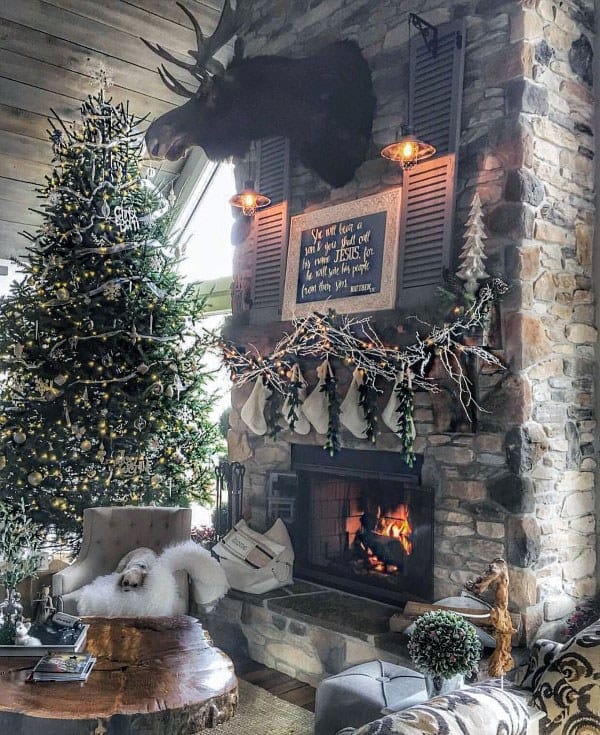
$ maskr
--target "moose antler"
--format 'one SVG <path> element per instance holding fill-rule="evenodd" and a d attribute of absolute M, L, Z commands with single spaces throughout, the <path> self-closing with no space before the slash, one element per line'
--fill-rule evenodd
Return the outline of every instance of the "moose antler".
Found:
<path fill-rule="evenodd" d="M 213 76 L 223 76 L 225 72 L 224 65 L 213 57 L 234 35 L 240 26 L 240 5 L 239 0 L 234 11 L 230 0 L 226 0 L 216 28 L 212 35 L 206 38 L 197 20 L 190 10 L 180 2 L 176 3 L 190 20 L 195 31 L 197 49 L 188 51 L 189 55 L 196 60 L 194 64 L 187 63 L 178 59 L 159 44 L 153 44 L 141 38 L 144 43 L 151 51 L 167 61 L 186 70 L 201 83 L 199 89 L 206 88 Z M 170 90 L 179 95 L 192 98 L 197 93 L 189 90 L 170 73 L 165 66 L 161 65 L 158 69 L 162 81 Z"/>

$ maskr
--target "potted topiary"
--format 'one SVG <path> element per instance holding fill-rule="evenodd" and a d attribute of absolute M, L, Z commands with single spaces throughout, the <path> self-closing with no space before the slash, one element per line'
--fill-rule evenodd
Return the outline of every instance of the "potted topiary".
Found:
<path fill-rule="evenodd" d="M 459 688 L 464 684 L 464 675 L 476 670 L 481 656 L 482 646 L 475 629 L 471 624 L 458 614 L 450 611 L 439 610 L 426 613 L 417 619 L 408 643 L 408 650 L 414 663 L 425 675 L 427 690 L 430 697 Z"/>

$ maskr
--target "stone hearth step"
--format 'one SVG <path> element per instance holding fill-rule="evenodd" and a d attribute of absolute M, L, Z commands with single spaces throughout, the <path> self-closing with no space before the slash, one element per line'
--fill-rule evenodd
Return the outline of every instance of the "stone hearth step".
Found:
<path fill-rule="evenodd" d="M 249 654 L 254 660 L 314 686 L 323 678 L 359 663 L 377 658 L 413 668 L 400 634 L 389 632 L 389 618 L 398 608 L 304 581 L 297 581 L 293 585 L 260 595 L 231 591 L 219 607 L 219 616 L 226 616 L 230 622 L 237 622 L 247 641 Z"/>

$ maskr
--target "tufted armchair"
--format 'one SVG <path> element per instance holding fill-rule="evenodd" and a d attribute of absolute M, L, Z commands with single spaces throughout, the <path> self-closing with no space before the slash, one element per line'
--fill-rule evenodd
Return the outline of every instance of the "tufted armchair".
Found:
<path fill-rule="evenodd" d="M 61 598 L 64 611 L 71 614 L 77 614 L 77 602 L 80 589 L 99 576 L 113 572 L 121 558 L 130 551 L 139 547 L 147 547 L 159 553 L 167 546 L 189 540 L 191 529 L 191 510 L 186 508 L 156 507 L 98 507 L 85 509 L 84 513 L 82 547 L 74 563 L 52 576 L 52 595 Z M 188 579 L 184 572 L 177 572 L 177 580 L 181 602 L 181 613 L 187 612 L 189 605 Z"/>

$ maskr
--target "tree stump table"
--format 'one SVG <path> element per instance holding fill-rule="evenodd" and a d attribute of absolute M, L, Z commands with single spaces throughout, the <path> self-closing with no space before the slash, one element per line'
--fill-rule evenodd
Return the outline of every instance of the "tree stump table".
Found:
<path fill-rule="evenodd" d="M 39 658 L 0 657 L 0 732 L 15 735 L 193 735 L 228 720 L 234 715 L 238 696 L 236 678 L 231 660 L 212 643 L 197 620 L 186 615 L 170 618 L 91 618 L 86 620 L 90 625 L 85 650 L 98 658 L 87 682 L 44 682 L 32 683 L 25 681 Z"/>

